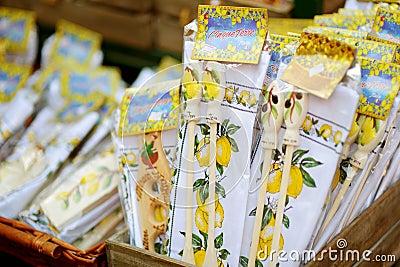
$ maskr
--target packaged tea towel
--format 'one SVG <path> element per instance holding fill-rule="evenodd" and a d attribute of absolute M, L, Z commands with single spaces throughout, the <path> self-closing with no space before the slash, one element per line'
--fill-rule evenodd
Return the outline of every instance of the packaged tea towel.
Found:
<path fill-rule="evenodd" d="M 335 92 L 326 100 L 309 94 L 309 108 L 308 113 L 300 131 L 301 138 L 300 143 L 293 155 L 286 205 L 284 215 L 282 232 L 279 244 L 281 249 L 287 252 L 286 258 L 280 261 L 281 266 L 298 266 L 301 262 L 301 252 L 306 249 L 323 208 L 334 173 L 342 146 L 350 128 L 352 120 L 347 114 L 354 114 L 359 96 L 357 92 L 342 85 L 337 86 Z M 275 214 L 277 206 L 277 193 L 279 192 L 284 153 L 284 147 L 281 142 L 270 167 L 270 175 L 267 182 L 267 196 L 265 201 L 263 227 L 259 238 L 258 264 L 266 264 L 271 249 L 272 233 L 275 222 Z M 256 157 L 253 162 L 252 169 L 255 175 L 252 179 L 256 182 L 261 180 L 260 160 L 264 158 L 263 151 L 259 145 Z M 243 255 L 240 260 L 240 264 L 246 265 L 251 239 L 244 242 Z M 255 208 L 258 200 L 255 198 L 254 204 L 248 203 L 247 215 L 249 220 L 255 215 Z M 285 70 L 285 64 L 289 62 L 282 62 L 279 67 L 278 79 Z M 278 80 L 281 89 L 285 92 L 287 86 Z M 285 123 L 279 134 L 281 140 L 285 130 Z M 331 109 L 337 109 L 338 113 L 332 114 Z M 346 98 L 346 103 L 342 100 Z M 252 235 L 244 234 L 249 237 Z M 293 250 L 294 254 L 290 255 Z M 313 212 L 309 212 L 312 208 Z"/>
<path fill-rule="evenodd" d="M 106 240 L 114 234 L 122 230 L 125 226 L 123 219 L 123 214 L 121 208 L 117 208 L 110 214 L 97 224 L 81 237 L 74 242 L 72 244 L 82 250 L 86 250 L 97 244 Z"/>
<path fill-rule="evenodd" d="M 45 68 L 54 62 L 58 65 L 70 65 L 77 66 L 81 68 L 95 68 L 101 65 L 103 60 L 103 53 L 100 48 L 102 39 L 101 35 L 80 25 L 71 22 L 63 19 L 60 19 L 56 24 L 56 32 L 45 40 L 41 53 L 41 68 Z"/>
<path fill-rule="evenodd" d="M 161 225 L 166 221 L 168 210 L 161 205 L 149 208 L 150 212 L 155 217 L 139 214 L 140 203 L 152 193 L 159 192 L 160 197 L 169 197 L 169 186 L 165 187 L 164 178 L 171 175 L 171 164 L 174 160 L 177 134 L 177 108 L 179 104 L 179 80 L 169 80 L 161 82 L 157 74 L 138 87 L 126 89 L 120 105 L 115 114 L 115 127 L 113 131 L 113 139 L 116 149 L 121 177 L 120 186 L 120 195 L 123 205 L 125 218 L 129 231 L 131 244 L 140 247 L 145 247 L 149 245 L 159 252 L 160 251 L 163 235 L 158 235 L 153 245 L 149 243 L 140 222 L 149 218 Z M 152 179 L 148 180 L 146 174 L 140 173 L 141 166 L 146 166 L 147 171 L 163 172 L 161 176 L 152 174 L 151 177 L 160 177 L 152 186 L 148 187 Z M 148 192 L 146 188 L 152 188 L 152 192 Z M 163 232 L 162 228 L 158 228 L 157 232 Z"/>
<path fill-rule="evenodd" d="M 71 174 L 68 178 L 63 181 L 44 199 L 40 203 L 41 210 L 56 230 L 56 236 L 68 242 L 72 242 L 82 235 L 120 205 L 120 201 L 117 191 L 119 180 L 119 176 L 117 170 L 117 162 L 113 151 L 110 147 L 111 143 L 109 143 L 105 150 L 86 162 L 83 166 Z"/>
<path fill-rule="evenodd" d="M 251 143 L 258 102 L 270 56 L 266 51 L 262 51 L 258 64 L 234 64 L 224 63 L 226 67 L 225 74 L 226 81 L 225 96 L 221 106 L 222 122 L 218 127 L 216 144 L 217 156 L 216 190 L 215 247 L 217 251 L 217 260 L 220 265 L 236 266 L 239 260 L 250 175 L 250 165 Z M 209 146 L 210 127 L 205 117 L 207 110 L 207 105 L 203 100 L 200 105 L 201 118 L 195 128 L 195 151 L 193 197 L 193 249 L 196 266 L 201 266 L 205 255 L 208 233 L 208 214 L 207 209 L 209 185 L 208 181 L 210 158 Z M 188 150 L 187 143 L 188 137 L 186 133 L 187 123 L 181 118 L 177 148 L 177 158 L 174 164 L 174 173 L 167 236 L 165 247 L 167 255 L 177 259 L 181 259 L 185 240 L 186 210 L 186 179 L 187 173 L 185 169 Z M 191 57 L 192 51 L 195 44 L 193 41 L 185 40 L 184 45 L 184 68 L 192 62 Z M 193 24 L 186 25 L 185 30 L 197 30 Z"/>
<path fill-rule="evenodd" d="M 379 177 L 379 175 L 375 175 L 375 170 L 379 171 L 378 167 L 380 162 L 383 149 L 387 152 L 387 147 L 382 145 L 384 145 L 383 140 L 387 139 L 387 135 L 391 126 L 394 121 L 397 109 L 395 107 L 390 113 L 387 119 L 388 121 L 385 134 L 382 139 L 381 145 L 378 145 L 369 155 L 366 166 L 362 171 L 360 170 L 353 179 L 350 187 L 343 199 L 340 207 L 331 222 L 322 235 L 316 246 L 317 250 L 335 236 L 347 225 L 359 214 L 360 210 L 364 205 L 368 196 L 376 185 L 376 181 Z M 349 214 L 349 210 L 354 199 L 361 182 L 365 176 L 366 180 L 360 195 L 352 212 Z M 357 145 L 355 143 L 352 150 L 355 150 Z"/>
<path fill-rule="evenodd" d="M 71 242 L 80 237 L 103 218 L 111 212 L 111 207 L 119 207 L 120 203 L 117 191 L 117 187 L 119 180 L 117 173 L 117 167 L 116 158 L 113 151 L 111 139 L 109 138 L 99 143 L 90 152 L 83 154 L 77 154 L 67 166 L 63 168 L 54 181 L 40 192 L 27 209 L 19 213 L 19 219 L 27 223 L 36 229 L 48 233 L 61 239 L 67 242 Z"/>
<path fill-rule="evenodd" d="M 391 159 L 388 163 L 388 166 L 385 166 L 385 172 L 383 177 L 381 183 L 378 188 L 376 194 L 372 194 L 366 204 L 363 208 L 363 210 L 364 210 L 380 197 L 381 197 L 383 193 L 393 185 L 400 179 L 400 173 L 398 167 L 400 163 L 400 149 L 398 145 L 395 152 Z"/>
<path fill-rule="evenodd" d="M 1 77 L 0 79 L 3 87 L 0 91 L 0 145 L 2 145 L 13 135 L 19 130 L 23 128 L 26 119 L 34 113 L 35 106 L 38 101 L 41 93 L 33 90 L 27 86 L 28 80 L 31 73 L 31 68 L 26 66 L 19 65 L 8 63 L 2 63 L 0 69 Z"/>
<path fill-rule="evenodd" d="M 36 16 L 34 12 L 22 9 L 1 7 L 0 12 L 0 19 L 2 23 L 0 33 L 0 41 L 5 42 L 4 52 L 5 52 L 2 59 L 6 62 L 32 67 L 35 62 L 38 50 L 38 36 L 36 24 Z"/>
<path fill-rule="evenodd" d="M 20 211 L 24 209 L 40 190 L 44 186 L 48 183 L 53 175 L 74 149 L 93 127 L 99 118 L 97 112 L 89 112 L 78 119 L 74 121 L 67 121 L 63 120 L 66 116 L 70 118 L 70 115 L 76 113 L 76 105 L 70 104 L 57 111 L 47 107 L 42 109 L 16 145 L 14 151 L 1 165 L 0 171 L 2 173 L 0 181 L 1 187 L 0 214 L 5 217 L 15 218 Z"/>
<path fill-rule="evenodd" d="M 367 177 L 364 185 L 351 213 L 349 214 L 350 210 L 346 213 L 347 225 L 345 221 L 342 228 L 349 224 L 360 214 L 367 203 L 370 205 L 373 203 L 367 201 L 370 196 L 374 196 L 384 179 L 390 179 L 394 172 L 387 172 L 386 169 L 391 161 L 395 153 L 400 140 L 400 135 L 396 134 L 396 130 L 400 125 L 400 121 L 398 116 L 399 98 L 397 98 L 394 102 L 390 113 L 387 119 L 387 127 L 380 145 L 382 150 L 377 154 L 371 156 L 376 159 L 376 163 L 371 165 L 369 172 L 364 173 Z"/>

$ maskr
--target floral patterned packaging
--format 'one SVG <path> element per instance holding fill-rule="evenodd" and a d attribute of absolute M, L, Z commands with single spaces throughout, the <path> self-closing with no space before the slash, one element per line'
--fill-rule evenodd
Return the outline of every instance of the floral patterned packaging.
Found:
<path fill-rule="evenodd" d="M 49 181 L 50 182 L 53 175 L 74 149 L 89 132 L 94 126 L 99 118 L 98 113 L 92 112 L 82 113 L 83 110 L 88 110 L 88 107 L 75 105 L 72 101 L 60 109 L 56 110 L 46 107 L 40 111 L 17 144 L 11 155 L 1 164 L 0 171 L 2 173 L 0 181 L 1 187 L 0 215 L 14 219 Z M 77 108 L 80 116 L 75 120 L 66 121 L 65 118 L 71 118 L 70 114 L 77 114 Z"/>
<path fill-rule="evenodd" d="M 216 146 L 217 153 L 216 158 L 217 171 L 216 175 L 215 230 L 214 246 L 217 252 L 218 266 L 236 266 L 239 260 L 250 177 L 250 164 L 252 137 L 259 97 L 270 57 L 269 52 L 261 51 L 258 64 L 235 64 L 225 63 L 225 73 L 208 69 L 207 61 L 203 62 L 205 66 L 203 77 L 205 82 L 213 81 L 218 83 L 224 79 L 219 75 L 225 75 L 226 83 L 225 96 L 221 106 L 222 119 L 218 127 Z M 210 127 L 206 119 L 207 104 L 203 100 L 200 104 L 200 120 L 195 127 L 195 151 L 193 195 L 193 224 L 192 241 L 195 264 L 201 266 L 204 260 L 207 248 L 208 230 L 208 216 L 207 205 L 209 190 L 209 180 L 210 146 Z M 186 185 L 187 174 L 185 161 L 188 151 L 187 123 L 181 118 L 179 129 L 177 152 L 177 158 L 174 164 L 173 186 L 170 198 L 171 199 L 167 237 L 164 247 L 168 256 L 181 260 L 185 241 L 186 211 L 186 195 L 188 191 Z M 184 68 L 194 62 L 191 57 L 192 51 L 196 46 L 192 35 L 185 35 L 184 52 Z M 202 9 L 199 14 L 199 33 L 202 29 L 203 20 L 209 20 L 208 25 L 212 25 L 212 19 L 203 12 L 211 9 Z M 193 30 L 195 36 L 197 31 L 196 21 L 185 26 L 185 34 L 189 34 Z M 235 20 L 231 23 L 229 15 L 229 24 L 239 26 L 246 18 L 234 15 Z M 255 14 L 251 10 L 240 9 L 234 10 L 229 12 L 242 12 L 244 16 Z M 218 11 L 223 19 L 226 10 L 222 9 Z M 230 51 L 234 45 L 228 44 L 226 49 Z M 209 97 L 209 87 L 204 98 Z M 256 24 L 263 28 L 261 20 Z"/>
<path fill-rule="evenodd" d="M 126 89 L 120 105 L 115 114 L 115 128 L 113 132 L 113 139 L 116 149 L 121 177 L 119 189 L 124 211 L 124 217 L 130 233 L 130 244 L 140 247 L 152 248 L 156 251 L 160 252 L 163 236 L 162 226 L 167 217 L 168 209 L 161 203 L 155 207 L 148 207 L 146 211 L 147 215 L 143 215 L 143 211 L 140 210 L 141 201 L 146 200 L 148 195 L 158 192 L 160 197 L 169 196 L 169 190 L 166 181 L 171 174 L 170 164 L 174 161 L 177 132 L 176 132 L 179 101 L 179 80 L 170 80 L 161 82 L 157 74 L 139 87 Z M 148 217 L 162 227 L 149 237 L 143 224 Z M 147 169 L 143 173 L 143 166 Z M 153 215 L 148 215 L 150 210 Z M 152 188 L 151 192 L 147 189 Z"/>

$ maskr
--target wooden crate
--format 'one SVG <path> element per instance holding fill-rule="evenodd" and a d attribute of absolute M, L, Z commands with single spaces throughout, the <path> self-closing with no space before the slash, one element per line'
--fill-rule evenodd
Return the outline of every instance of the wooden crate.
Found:
<path fill-rule="evenodd" d="M 396 259 L 400 259 L 400 181 L 390 188 L 375 202 L 359 216 L 338 235 L 325 246 L 317 255 L 316 259 L 324 259 L 312 261 L 306 265 L 310 267 L 337 266 L 352 266 L 356 261 L 351 259 L 346 261 L 340 260 L 339 255 L 337 261 L 332 261 L 327 253 L 322 254 L 322 251 L 336 250 L 341 251 L 338 247 L 338 241 L 342 239 L 346 240 L 347 244 L 342 250 L 345 256 L 347 251 L 352 250 L 356 250 L 360 253 L 361 263 L 368 264 L 361 256 L 364 251 L 369 250 L 373 251 L 371 255 L 367 255 L 370 259 L 374 259 L 376 255 L 394 255 Z M 382 262 L 378 263 L 374 262 L 380 266 L 392 266 L 394 262 Z"/>
<path fill-rule="evenodd" d="M 153 24 L 154 42 L 154 46 L 159 50 L 164 51 L 181 56 L 183 49 L 183 28 L 184 28 L 178 20 L 166 15 L 160 15 L 155 18 Z"/>
<path fill-rule="evenodd" d="M 151 12 L 133 12 L 128 10 L 116 9 L 100 5 L 91 4 L 86 2 L 59 0 L 2 0 L 0 3 L 5 6 L 22 8 L 32 10 L 36 12 L 37 20 L 39 24 L 45 25 L 53 28 L 59 19 L 64 19 L 100 33 L 105 40 L 129 47 L 146 50 L 152 48 L 152 37 L 151 22 L 153 17 Z"/>
<path fill-rule="evenodd" d="M 98 4 L 119 9 L 133 11 L 143 12 L 147 12 L 151 10 L 153 6 L 153 1 L 151 0 L 87 0 L 88 3 L 91 3 Z"/>
<path fill-rule="evenodd" d="M 181 261 L 176 260 L 169 257 L 148 251 L 147 250 L 132 246 L 129 245 L 129 234 L 127 229 L 126 229 L 112 236 L 110 239 L 106 240 L 107 261 L 109 267 L 141 266 L 142 267 L 162 267 L 166 266 L 175 267 L 180 267 L 189 266 L 188 264 Z"/>
<path fill-rule="evenodd" d="M 372 254 L 368 256 L 372 259 L 377 255 L 394 255 L 397 260 L 400 256 L 400 246 L 399 242 L 400 238 L 400 181 L 399 181 L 387 191 L 374 203 L 358 217 L 335 238 L 326 245 L 325 250 L 332 249 L 338 249 L 337 244 L 338 239 L 343 238 L 347 241 L 347 245 L 343 252 L 346 253 L 346 249 L 357 250 L 362 252 L 368 249 L 372 251 Z M 151 267 L 166 266 L 178 267 L 187 265 L 186 263 L 135 247 L 128 245 L 129 236 L 128 231 L 125 230 L 116 234 L 108 240 L 106 242 L 107 257 L 108 265 L 113 267 L 132 266 L 147 266 Z M 326 253 L 322 261 L 312 261 L 305 266 L 308 267 L 343 266 L 352 266 L 356 261 L 340 261 L 340 257 L 335 261 L 331 261 Z M 377 266 L 392 266 L 395 262 L 380 262 Z M 318 258 L 322 257 L 320 253 L 316 257 Z"/>

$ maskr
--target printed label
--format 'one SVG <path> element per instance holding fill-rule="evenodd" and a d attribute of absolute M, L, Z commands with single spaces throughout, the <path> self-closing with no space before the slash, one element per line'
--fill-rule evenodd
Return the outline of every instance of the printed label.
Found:
<path fill-rule="evenodd" d="M 385 120 L 391 108 L 399 89 L 400 67 L 396 64 L 392 64 L 380 61 L 364 58 L 360 60 L 361 66 L 361 91 L 359 105 L 357 110 L 360 114 L 364 114 L 379 119 Z"/>
<path fill-rule="evenodd" d="M 325 15 L 318 15 L 314 16 L 314 23 L 320 26 L 340 28 L 352 30 L 357 30 L 361 29 L 365 27 L 369 28 L 372 24 L 374 20 L 374 16 L 346 16 L 334 14 L 329 14 Z"/>
<path fill-rule="evenodd" d="M 258 64 L 259 59 L 267 32 L 267 22 L 268 18 L 266 9 L 258 8 L 248 8 L 224 6 L 219 6 L 199 5 L 198 12 L 198 31 L 195 45 L 192 56 L 193 59 L 223 61 Z"/>
<path fill-rule="evenodd" d="M 0 39 L 4 39 L 8 41 L 8 50 L 15 52 L 26 51 L 28 45 L 29 35 L 35 24 L 35 12 L 17 9 L 0 7 Z"/>
<path fill-rule="evenodd" d="M 304 29 L 304 32 L 311 33 L 318 33 L 332 35 L 338 35 L 344 37 L 357 38 L 362 39 L 366 39 L 368 34 L 368 32 L 339 28 L 329 27 L 323 27 L 311 26 Z"/>
<path fill-rule="evenodd" d="M 56 116 L 59 121 L 72 121 L 77 120 L 81 118 L 88 113 L 93 111 L 97 111 L 103 104 L 105 100 L 105 96 L 98 93 L 97 93 L 95 97 L 91 96 L 89 100 L 83 103 L 79 101 L 71 100 L 70 100 L 59 110 L 58 111 Z"/>
<path fill-rule="evenodd" d="M 335 39 L 353 46 L 356 48 L 356 57 L 365 57 L 369 58 L 383 61 L 388 62 L 393 62 L 395 59 L 395 55 L 397 51 L 396 45 L 387 43 L 384 43 L 376 41 L 359 39 L 342 37 L 336 36 L 328 36 Z"/>
<path fill-rule="evenodd" d="M 80 26 L 64 20 L 60 20 L 56 26 L 56 36 L 51 54 L 53 60 L 57 61 L 65 65 L 69 64 L 76 65 L 80 67 L 89 67 L 95 52 L 100 49 L 101 39 L 100 34 Z"/>
<path fill-rule="evenodd" d="M 22 66 L 10 63 L 2 63 L 0 66 L 0 102 L 6 102 L 11 101 L 18 91 L 20 89 L 24 86 L 31 72 L 31 68 L 26 66 Z"/>
<path fill-rule="evenodd" d="M 108 97 L 113 97 L 117 89 L 120 78 L 119 70 L 117 68 L 109 67 L 99 67 L 98 69 L 90 71 L 74 71 L 70 70 L 62 69 L 60 74 L 61 82 L 61 92 L 63 96 L 69 99 L 73 99 L 82 103 L 86 102 L 92 98 L 92 97 L 96 97 L 96 92 L 100 93 Z"/>
<path fill-rule="evenodd" d="M 134 135 L 177 128 L 178 122 L 179 90 L 179 79 L 170 81 L 151 85 L 147 87 L 131 88 L 126 90 L 121 103 L 121 109 L 119 130 L 118 132 L 119 136 L 128 135 Z"/>
<path fill-rule="evenodd" d="M 289 36 L 277 34 L 270 34 L 270 39 L 277 42 L 286 43 L 295 43 L 299 41 L 300 37 Z"/>
<path fill-rule="evenodd" d="M 400 11 L 386 9 L 382 8 L 378 8 L 372 28 L 371 32 L 368 34 L 379 39 L 386 40 L 395 43 L 400 43 Z"/>

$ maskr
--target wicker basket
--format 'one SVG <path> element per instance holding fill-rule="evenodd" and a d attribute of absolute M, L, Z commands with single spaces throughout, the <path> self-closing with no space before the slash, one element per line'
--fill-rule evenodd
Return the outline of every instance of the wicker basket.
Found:
<path fill-rule="evenodd" d="M 73 266 L 92 267 L 107 266 L 106 251 L 105 242 L 102 242 L 85 251 L 79 249 L 48 234 L 38 231 L 24 223 L 19 221 L 0 217 L 0 251 L 14 256 L 34 266 L 46 266 L 69 267 Z"/>

